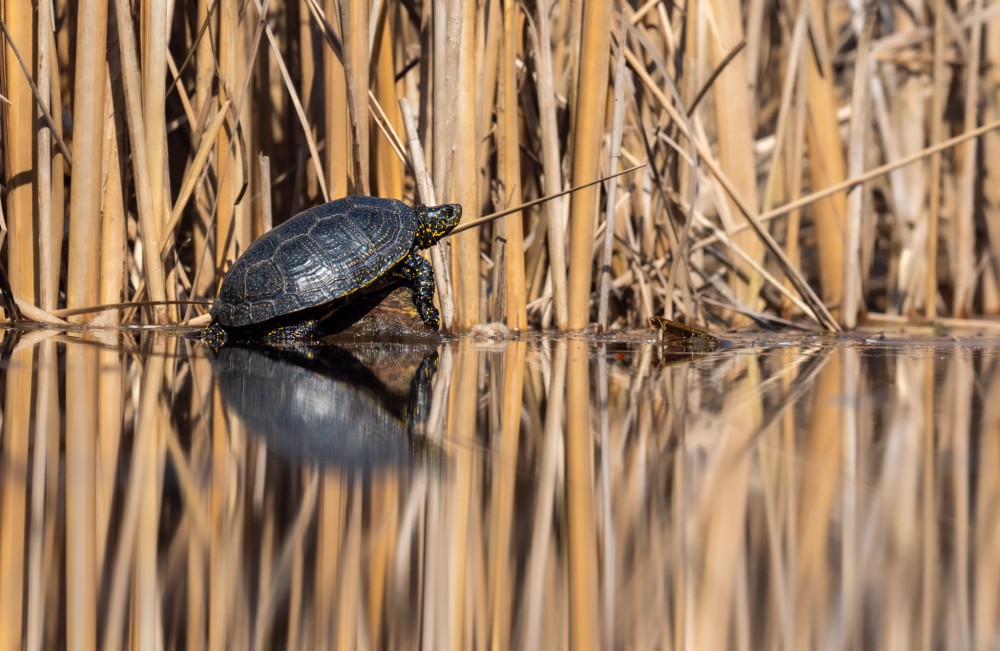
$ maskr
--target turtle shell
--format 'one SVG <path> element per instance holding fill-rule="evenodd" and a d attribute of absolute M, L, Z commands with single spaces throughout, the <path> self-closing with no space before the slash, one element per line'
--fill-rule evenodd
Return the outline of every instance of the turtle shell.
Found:
<path fill-rule="evenodd" d="M 298 214 L 255 240 L 231 267 L 223 279 L 217 298 L 209 312 L 224 327 L 246 327 L 321 305 L 363 290 L 381 278 L 414 249 L 418 218 L 409 206 L 397 200 L 368 197 L 349 197 L 314 207 Z"/>

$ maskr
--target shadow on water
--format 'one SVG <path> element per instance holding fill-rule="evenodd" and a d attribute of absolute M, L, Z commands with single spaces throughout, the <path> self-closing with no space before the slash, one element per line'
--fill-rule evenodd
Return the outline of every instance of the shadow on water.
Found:
<path fill-rule="evenodd" d="M 360 344 L 284 351 L 224 348 L 217 357 L 196 341 L 161 334 L 4 332 L 2 365 L 3 409 L 0 478 L 0 648 L 62 648 L 70 640 L 85 648 L 546 648 L 990 648 L 1000 642 L 1000 342 L 983 338 L 741 337 L 728 349 L 696 350 L 659 345 L 646 333 L 615 340 L 541 336 L 505 343 L 462 340 L 422 346 Z"/>

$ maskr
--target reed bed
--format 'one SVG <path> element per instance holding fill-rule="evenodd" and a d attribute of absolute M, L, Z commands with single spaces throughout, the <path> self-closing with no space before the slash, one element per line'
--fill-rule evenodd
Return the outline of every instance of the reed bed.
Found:
<path fill-rule="evenodd" d="M 52 323 L 167 325 L 203 317 L 226 269 L 256 236 L 303 208 L 352 193 L 464 205 L 465 222 L 646 163 L 618 178 L 465 230 L 431 251 L 445 330 L 462 331 L 496 320 L 513 329 L 614 330 L 643 326 L 652 314 L 729 327 L 778 317 L 828 330 L 924 319 L 993 329 L 1000 300 L 994 95 L 1000 10 L 984 3 L 734 2 L 513 2 L 353 0 L 234 1 L 0 0 L 4 63 L 0 74 L 6 273 L 25 318 Z M 973 346 L 913 347 L 897 359 L 864 346 L 809 347 L 726 358 L 721 365 L 669 365 L 648 345 L 615 357 L 575 339 L 479 348 L 469 341 L 443 347 L 427 435 L 446 452 L 448 471 L 419 466 L 377 477 L 284 463 L 225 406 L 206 358 L 186 341 L 96 331 L 91 336 L 5 333 L 0 525 L 0 648 L 410 648 L 523 647 L 799 648 L 830 643 L 878 648 L 988 647 L 997 642 L 995 474 L 988 468 L 997 429 L 996 360 Z"/>
<path fill-rule="evenodd" d="M 752 354 L 676 358 L 649 344 L 609 349 L 580 340 L 552 339 L 483 346 L 465 340 L 443 346 L 432 400 L 443 400 L 443 421 L 427 427 L 442 455 L 413 457 L 407 465 L 362 472 L 339 465 L 294 462 L 242 423 L 240 411 L 221 401 L 209 360 L 194 342 L 149 335 L 142 342 L 40 333 L 6 336 L 5 386 L 39 387 L 34 407 L 11 409 L 9 390 L 0 483 L 0 579 L 2 648 L 469 648 L 697 648 L 701 649 L 900 648 L 992 648 L 1000 638 L 996 592 L 999 487 L 992 464 L 1000 421 L 997 358 L 980 340 L 841 343 L 807 339 Z M 81 382 L 84 375 L 121 397 L 116 419 L 85 411 L 57 410 L 55 382 Z"/>
<path fill-rule="evenodd" d="M 951 3 L 690 0 L 686 2 L 530 2 L 299 0 L 293 2 L 58 0 L 29 4 L 3 1 L 2 139 L 6 264 L 14 294 L 25 306 L 81 322 L 171 324 L 204 313 L 226 269 L 257 235 L 305 207 L 350 194 L 463 203 L 466 221 L 601 178 L 614 170 L 646 163 L 607 186 L 593 186 L 460 233 L 435 259 L 448 331 L 497 320 L 512 328 L 613 329 L 641 325 L 654 313 L 728 326 L 779 316 L 831 330 L 853 327 L 871 313 L 921 318 L 995 315 L 1000 308 L 999 219 L 994 193 L 996 8 L 979 0 Z M 412 106 L 413 128 L 407 127 L 400 101 Z M 417 192 L 425 172 L 434 192 Z M 415 144 L 428 171 L 418 171 Z"/>

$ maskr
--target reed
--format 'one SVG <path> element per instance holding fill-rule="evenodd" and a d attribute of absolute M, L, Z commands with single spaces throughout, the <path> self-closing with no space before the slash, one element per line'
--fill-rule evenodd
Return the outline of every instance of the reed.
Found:
<path fill-rule="evenodd" d="M 116 2 L 109 14 L 105 0 L 34 5 L 6 0 L 3 5 L 4 44 L 4 176 L 8 271 L 18 299 L 46 311 L 149 299 L 212 300 L 220 276 L 265 224 L 259 198 L 268 190 L 275 223 L 314 203 L 358 192 L 418 201 L 412 163 L 400 144 L 402 98 L 416 108 L 416 136 L 428 154 L 438 200 L 463 202 L 466 221 L 602 177 L 619 156 L 623 166 L 648 161 L 650 166 L 621 178 L 612 214 L 597 187 L 514 213 L 496 224 L 457 234 L 449 257 L 457 320 L 445 326 L 464 330 L 491 318 L 515 328 L 584 329 L 597 320 L 608 329 L 636 327 L 653 312 L 738 325 L 745 310 L 809 320 L 852 327 L 872 311 L 919 317 L 993 315 L 1000 309 L 991 132 L 896 169 L 922 148 L 948 142 L 995 117 L 989 98 L 998 11 L 978 1 L 956 10 L 938 1 L 910 13 L 892 5 L 807 1 L 774 3 L 698 0 L 684 10 L 651 2 L 556 2 L 479 4 L 454 0 L 423 3 L 421 16 L 395 0 L 300 0 L 287 6 L 257 1 L 238 11 L 231 3 Z M 625 23 L 625 105 L 618 119 L 611 110 L 612 26 Z M 160 307 L 107 312 L 100 321 L 172 322 L 192 316 Z M 761 271 L 777 264 L 809 309 L 777 299 Z M 726 233 L 753 264 L 727 247 L 706 249 L 695 212 Z M 746 222 L 806 196 L 763 231 Z M 719 272 L 727 282 L 704 293 L 696 288 Z M 108 58 L 103 36 L 110 27 L 118 45 Z M 864 175 L 868 182 L 848 202 L 847 188 Z M 833 39 L 847 29 L 857 37 L 841 48 Z M 273 162 L 266 177 L 254 161 L 263 154 Z M 621 153 L 615 152 L 614 123 L 622 125 Z M 595 255 L 600 240 L 611 241 L 611 253 Z M 603 275 L 610 276 L 606 301 L 598 290 Z M 807 294 L 818 286 L 823 308 Z M 70 244 L 62 247 L 65 214 Z"/>
<path fill-rule="evenodd" d="M 447 40 L 445 59 L 435 64 L 455 67 L 453 75 L 445 75 L 445 87 L 438 89 L 448 100 L 435 114 L 435 120 L 445 119 L 445 126 L 454 120 L 452 126 L 436 140 L 435 161 L 435 183 L 463 206 L 463 221 L 472 221 L 480 215 L 478 152 L 481 135 L 478 131 L 477 113 L 482 110 L 480 89 L 477 83 L 477 49 L 475 38 L 478 8 L 482 6 L 473 0 L 448 0 Z M 452 276 L 455 286 L 457 326 L 461 329 L 468 329 L 480 322 L 481 279 L 480 262 L 480 246 L 481 228 L 476 228 L 455 236 L 452 260 Z M 437 170 L 440 166 L 444 168 L 442 182 L 437 182 Z"/>

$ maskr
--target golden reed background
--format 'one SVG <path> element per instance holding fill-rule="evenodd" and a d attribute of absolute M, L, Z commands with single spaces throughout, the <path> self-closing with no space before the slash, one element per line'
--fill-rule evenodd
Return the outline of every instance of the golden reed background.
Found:
<path fill-rule="evenodd" d="M 8 271 L 14 292 L 33 319 L 132 320 L 136 310 L 92 310 L 96 306 L 151 298 L 140 314 L 144 323 L 166 323 L 192 317 L 205 306 L 162 304 L 163 300 L 211 300 L 222 273 L 255 236 L 302 208 L 350 193 L 463 204 L 467 220 L 649 161 L 648 165 L 600 188 L 593 187 L 456 236 L 435 256 L 447 329 L 500 320 L 512 328 L 644 325 L 650 313 L 742 324 L 749 313 L 795 317 L 832 329 L 852 326 L 867 313 L 913 316 L 996 314 L 1000 305 L 996 135 L 1000 8 L 983 0 L 873 2 L 766 0 L 609 1 L 343 0 L 244 1 L 8 0 L 2 2 L 3 183 Z"/>

